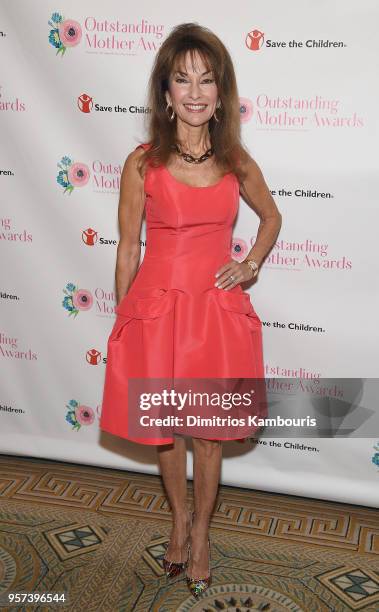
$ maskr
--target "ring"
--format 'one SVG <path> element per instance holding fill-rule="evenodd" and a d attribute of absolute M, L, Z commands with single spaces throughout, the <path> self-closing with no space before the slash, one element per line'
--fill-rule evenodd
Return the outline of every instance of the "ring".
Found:
<path fill-rule="evenodd" d="M 230 278 L 233 282 L 235 280 L 233 275 L 230 275 Z"/>

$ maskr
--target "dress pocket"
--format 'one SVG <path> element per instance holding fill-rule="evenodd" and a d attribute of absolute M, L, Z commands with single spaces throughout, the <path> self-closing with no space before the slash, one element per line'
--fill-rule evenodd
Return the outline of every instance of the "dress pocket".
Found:
<path fill-rule="evenodd" d="M 249 294 L 242 291 L 240 292 L 230 292 L 230 290 L 216 289 L 216 293 L 219 303 L 224 309 L 244 314 L 248 314 L 254 311 L 253 307 L 251 303 Z"/>
<path fill-rule="evenodd" d="M 160 288 L 146 288 L 137 292 L 127 293 L 115 310 L 117 314 L 125 317 L 141 319 L 161 317 L 171 311 L 174 306 L 177 293 L 173 290 Z"/>
<path fill-rule="evenodd" d="M 225 310 L 237 313 L 241 315 L 246 315 L 246 319 L 251 327 L 252 331 L 262 328 L 262 323 L 251 302 L 250 295 L 242 290 L 240 291 L 234 291 L 215 288 L 216 295 L 219 305 Z"/>
<path fill-rule="evenodd" d="M 169 313 L 174 307 L 177 294 L 175 290 L 160 288 L 144 288 L 137 291 L 129 292 L 125 295 L 115 310 L 117 317 L 108 341 L 116 341 L 120 339 L 122 331 L 127 324 L 134 320 L 153 319 L 161 317 Z"/>

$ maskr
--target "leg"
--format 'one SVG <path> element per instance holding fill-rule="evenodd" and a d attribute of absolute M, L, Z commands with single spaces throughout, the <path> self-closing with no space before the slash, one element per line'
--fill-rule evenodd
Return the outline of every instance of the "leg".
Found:
<path fill-rule="evenodd" d="M 190 563 L 188 569 L 188 575 L 194 578 L 207 576 L 209 572 L 208 535 L 209 525 L 213 510 L 217 494 L 219 481 L 222 455 L 222 445 L 221 441 L 217 441 L 205 440 L 193 438 L 194 462 L 194 502 L 195 514 L 193 524 L 191 531 L 191 554 Z"/>
<path fill-rule="evenodd" d="M 173 524 L 168 548 L 165 557 L 171 561 L 180 563 L 186 561 L 187 557 L 187 553 L 185 545 L 189 533 L 190 519 L 190 515 L 187 504 L 186 446 L 184 438 L 179 437 L 175 437 L 173 445 L 168 445 L 158 446 L 158 460 L 165 488 L 172 512 L 173 518 Z"/>

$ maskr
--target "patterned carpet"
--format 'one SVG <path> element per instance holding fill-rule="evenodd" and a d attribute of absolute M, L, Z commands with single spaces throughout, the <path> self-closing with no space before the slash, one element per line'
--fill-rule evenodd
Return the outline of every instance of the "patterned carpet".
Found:
<path fill-rule="evenodd" d="M 202 611 L 247 612 L 251 610 L 304 612 L 362 610 L 379 612 L 379 513 L 375 509 L 231 487 L 221 486 L 210 534 L 213 584 L 198 602 L 189 594 L 184 580 L 180 576 L 167 582 L 161 566 L 170 531 L 170 515 L 159 477 L 131 472 L 44 460 L 0 455 L 0 610 L 62 610 L 96 612 L 173 612 Z M 5 605 L 7 593 L 15 591 L 25 593 L 66 593 L 66 604 Z M 189 494 L 192 498 L 192 484 L 189 480 Z"/>

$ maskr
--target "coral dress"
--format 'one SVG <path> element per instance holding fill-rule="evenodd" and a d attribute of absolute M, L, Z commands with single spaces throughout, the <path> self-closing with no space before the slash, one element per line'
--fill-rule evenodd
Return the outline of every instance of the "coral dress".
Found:
<path fill-rule="evenodd" d="M 101 430 L 143 444 L 167 444 L 173 442 L 173 429 L 165 429 L 166 435 L 136 435 L 133 425 L 137 415 L 137 407 L 129 394 L 130 380 L 145 379 L 148 388 L 150 378 L 234 379 L 257 378 L 264 380 L 262 341 L 262 324 L 251 303 L 249 294 L 238 285 L 228 290 L 215 287 L 215 272 L 231 259 L 232 227 L 239 207 L 239 182 L 233 173 L 226 174 L 215 184 L 205 187 L 194 187 L 177 180 L 164 165 L 155 168 L 149 165 L 145 177 L 146 246 L 144 258 L 128 291 L 116 308 L 117 317 L 107 343 L 107 358 L 100 425 Z M 243 440 L 260 428 L 251 424 L 245 428 L 224 427 L 221 435 L 198 436 L 208 439 Z M 266 406 L 262 404 L 250 410 L 253 415 L 265 416 Z M 137 145 L 146 148 L 149 144 Z"/>

